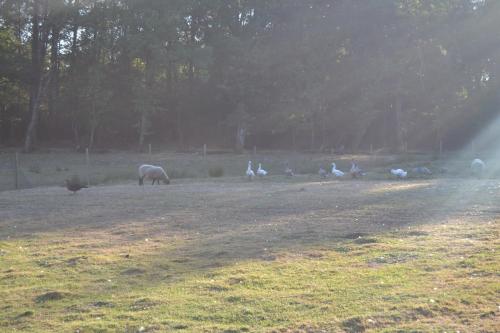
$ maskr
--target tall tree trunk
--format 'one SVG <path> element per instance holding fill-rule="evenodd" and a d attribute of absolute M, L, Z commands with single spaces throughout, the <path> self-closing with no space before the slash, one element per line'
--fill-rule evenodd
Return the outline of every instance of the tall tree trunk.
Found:
<path fill-rule="evenodd" d="M 89 139 L 88 148 L 90 151 L 93 147 L 95 140 L 95 136 L 96 132 L 99 122 L 99 118 L 97 112 L 95 99 L 93 99 L 92 104 L 92 109 L 90 117 L 89 128 L 90 126 L 89 133 Z"/>
<path fill-rule="evenodd" d="M 141 116 L 139 127 L 139 147 L 141 150 L 144 148 L 145 140 L 146 136 L 150 134 L 151 121 L 150 120 L 153 102 L 151 96 L 152 98 L 152 91 L 154 87 L 154 76 L 152 62 L 152 57 L 151 53 L 147 50 L 145 58 L 145 88 L 146 90 L 141 98 L 145 98 L 147 99 L 145 103 L 142 103 Z"/>
<path fill-rule="evenodd" d="M 7 105 L 0 105 L 0 142 L 7 142 L 10 136 L 11 130 L 11 121 L 10 117 L 8 113 L 8 109 Z"/>
<path fill-rule="evenodd" d="M 174 64 L 172 88 L 173 86 L 172 101 L 172 108 L 174 111 L 176 121 L 175 122 L 176 130 L 178 145 L 183 148 L 185 142 L 184 137 L 183 119 L 181 109 L 179 106 L 179 98 L 177 92 L 179 91 L 174 87 L 178 87 L 178 81 L 179 81 L 177 69 Z"/>
<path fill-rule="evenodd" d="M 174 106 L 176 117 L 176 128 L 178 143 L 180 147 L 184 147 L 185 140 L 184 135 L 183 123 L 182 118 L 182 113 L 180 109 L 178 104 L 176 103 Z"/>
<path fill-rule="evenodd" d="M 394 110 L 395 134 L 395 138 L 396 140 L 395 145 L 396 151 L 400 152 L 404 150 L 403 144 L 402 129 L 402 122 L 401 118 L 402 108 L 402 98 L 400 94 L 398 93 L 395 98 Z"/>
<path fill-rule="evenodd" d="M 72 35 L 70 65 L 70 71 L 72 72 L 73 88 L 71 94 L 72 98 L 71 119 L 71 124 L 73 136 L 74 143 L 76 148 L 80 150 L 80 139 L 78 118 L 79 102 L 79 96 L 76 82 L 76 78 L 74 74 L 76 72 L 77 56 L 77 45 L 79 24 L 78 23 L 79 13 L 78 15 L 79 4 L 79 0 L 75 0 L 73 4 L 75 14 L 73 18 Z"/>
<path fill-rule="evenodd" d="M 244 149 L 245 145 L 245 141 L 247 133 L 247 131 L 245 127 L 241 124 L 242 123 L 238 124 L 236 134 L 236 146 L 235 146 L 237 154 L 238 153 L 242 153 Z"/>
<path fill-rule="evenodd" d="M 58 27 L 54 23 L 51 28 L 51 45 L 50 68 L 50 72 L 51 80 L 49 88 L 48 97 L 48 107 L 49 115 L 51 118 L 52 126 L 50 126 L 53 130 L 55 132 L 59 130 L 58 125 L 58 120 L 57 107 L 59 95 L 59 48 L 60 32 Z"/>
<path fill-rule="evenodd" d="M 37 128 L 40 116 L 39 111 L 40 101 L 45 89 L 43 79 L 43 60 L 45 55 L 47 42 L 49 31 L 47 24 L 48 6 L 48 0 L 34 0 L 33 5 L 32 28 L 32 76 L 30 91 L 30 100 L 29 105 L 30 121 L 26 133 L 24 149 L 27 153 L 32 151 L 37 138 Z M 45 83 L 47 84 L 51 80 L 49 75 Z"/>
<path fill-rule="evenodd" d="M 142 109 L 141 116 L 139 127 L 139 147 L 141 151 L 144 147 L 145 140 L 146 136 L 148 133 L 150 125 L 149 116 L 147 111 Z"/>
<path fill-rule="evenodd" d="M 24 150 L 28 152 L 32 151 L 36 138 L 36 129 L 38 124 L 39 114 L 39 110 L 38 106 L 41 89 L 42 80 L 41 57 L 42 57 L 41 50 L 40 22 L 41 20 L 40 14 L 41 10 L 40 5 L 41 0 L 34 0 L 33 4 L 32 25 L 31 58 L 31 81 L 29 107 L 30 119 L 26 134 L 25 141 Z"/>
<path fill-rule="evenodd" d="M 312 152 L 315 148 L 316 144 L 316 114 L 313 114 L 311 124 L 311 134 L 310 149 Z"/>
<path fill-rule="evenodd" d="M 323 149 L 326 149 L 327 143 L 327 123 L 325 115 L 325 108 L 323 105 L 321 108 L 321 129 L 322 145 Z"/>

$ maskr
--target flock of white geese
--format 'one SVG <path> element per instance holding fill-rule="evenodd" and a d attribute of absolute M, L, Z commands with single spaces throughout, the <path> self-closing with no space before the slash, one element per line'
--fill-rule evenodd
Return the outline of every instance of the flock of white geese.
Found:
<path fill-rule="evenodd" d="M 335 178 L 343 178 L 347 173 L 337 169 L 336 163 L 332 163 L 330 173 L 322 167 L 320 167 L 318 173 L 320 177 L 324 179 L 330 176 L 330 175 Z M 252 161 L 248 161 L 248 167 L 247 165 L 246 175 L 250 181 L 257 176 L 262 178 L 268 175 L 268 171 L 262 168 L 262 163 L 258 163 L 258 168 L 255 173 L 252 168 Z M 479 176 L 484 172 L 486 165 L 481 159 L 476 158 L 471 163 L 470 168 L 473 175 Z M 359 178 L 366 174 L 353 159 L 351 162 L 351 167 L 348 173 L 353 178 Z M 389 170 L 389 173 L 397 179 L 407 179 L 409 171 L 400 168 L 394 168 Z M 417 175 L 432 175 L 432 172 L 429 168 L 421 166 L 412 169 L 411 172 Z M 285 165 L 284 174 L 290 177 L 295 174 L 286 161 Z"/>

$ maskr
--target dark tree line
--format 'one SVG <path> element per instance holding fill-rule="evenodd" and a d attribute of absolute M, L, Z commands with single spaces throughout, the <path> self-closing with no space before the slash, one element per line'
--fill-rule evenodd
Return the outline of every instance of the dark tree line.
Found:
<path fill-rule="evenodd" d="M 323 150 L 344 148 L 354 150 L 383 147 L 393 149 L 436 149 L 441 141 L 449 148 L 458 148 L 498 114 L 500 101 L 498 77 L 500 54 L 500 3 L 496 1 L 470 0 L 106 0 L 0 0 L 0 143 L 22 145 L 29 152 L 42 143 L 70 142 L 77 147 L 113 146 L 118 147 L 141 147 L 150 142 L 186 147 L 205 143 L 242 149 L 246 146 Z"/>

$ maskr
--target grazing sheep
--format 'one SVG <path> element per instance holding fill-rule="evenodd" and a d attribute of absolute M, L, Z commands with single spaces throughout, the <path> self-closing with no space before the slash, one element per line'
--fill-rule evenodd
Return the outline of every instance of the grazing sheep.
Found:
<path fill-rule="evenodd" d="M 475 175 L 479 177 L 480 177 L 483 172 L 485 168 L 485 164 L 481 159 L 477 159 L 477 158 L 473 160 L 471 164 L 471 172 Z"/>
<path fill-rule="evenodd" d="M 167 174 L 163 168 L 159 166 L 156 166 L 144 164 L 139 167 L 139 185 L 143 185 L 143 183 L 144 179 L 148 179 L 152 180 L 152 185 L 154 185 L 156 181 L 158 185 L 160 184 L 160 180 L 162 180 L 164 184 L 170 184 L 170 182 L 169 178 Z"/>

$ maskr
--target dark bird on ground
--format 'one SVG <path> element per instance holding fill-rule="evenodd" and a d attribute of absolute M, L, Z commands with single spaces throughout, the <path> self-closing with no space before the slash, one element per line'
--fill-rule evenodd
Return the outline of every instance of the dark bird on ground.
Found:
<path fill-rule="evenodd" d="M 294 176 L 294 172 L 293 171 L 289 166 L 288 162 L 289 161 L 285 162 L 285 171 L 284 171 L 286 176 L 290 177 Z"/>
<path fill-rule="evenodd" d="M 320 178 L 325 179 L 326 179 L 328 174 L 326 170 L 321 166 L 320 167 L 318 173 L 320 177 Z"/>
<path fill-rule="evenodd" d="M 415 174 L 420 175 L 432 175 L 432 173 L 430 169 L 426 167 L 417 167 L 413 169 L 412 168 L 412 172 Z"/>
<path fill-rule="evenodd" d="M 360 177 L 364 175 L 364 173 L 360 167 L 357 164 L 353 159 L 351 162 L 352 167 L 351 165 L 350 173 L 352 178 L 356 178 Z"/>
<path fill-rule="evenodd" d="M 66 179 L 66 188 L 70 191 L 74 193 L 75 193 L 83 188 L 88 188 L 86 185 L 82 184 L 78 177 L 74 177 L 70 179 Z"/>

